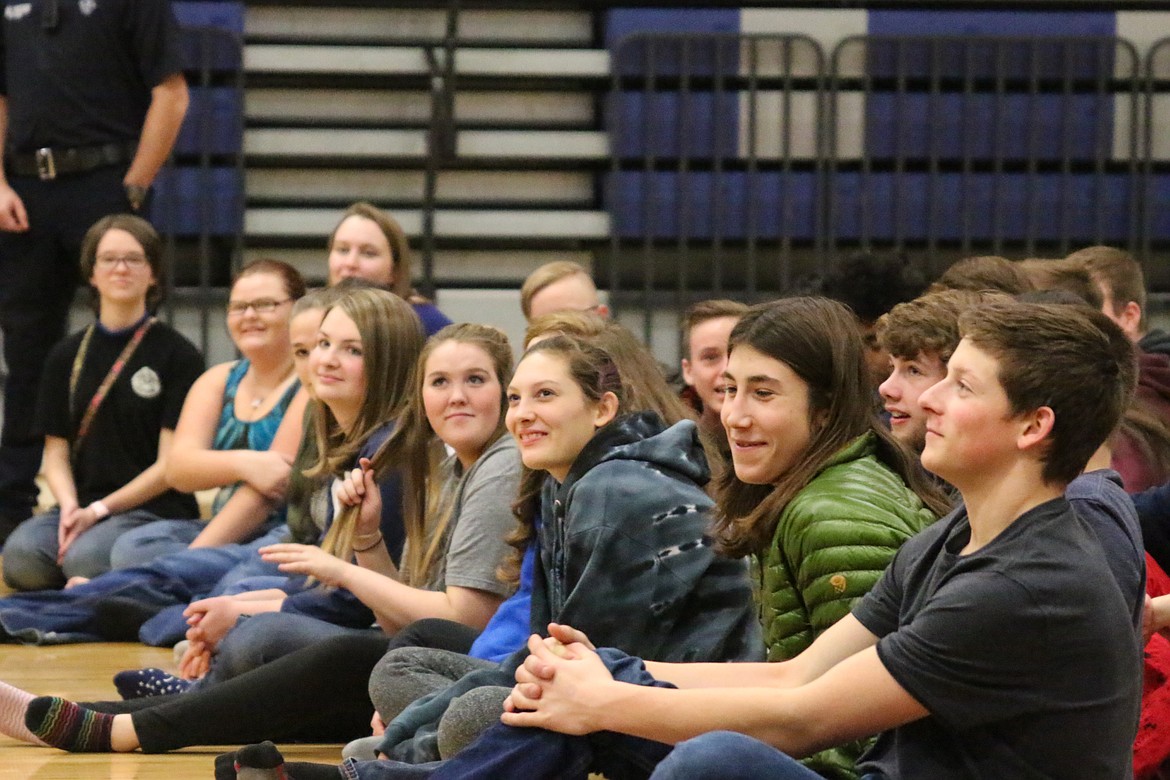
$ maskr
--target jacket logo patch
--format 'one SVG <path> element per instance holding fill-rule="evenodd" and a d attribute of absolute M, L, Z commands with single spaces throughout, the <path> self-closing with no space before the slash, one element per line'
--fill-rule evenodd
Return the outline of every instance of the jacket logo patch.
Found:
<path fill-rule="evenodd" d="M 32 9 L 32 4 L 28 2 L 5 6 L 4 15 L 6 19 L 12 21 L 17 21 L 29 15 Z"/>
<path fill-rule="evenodd" d="M 845 575 L 841 574 L 835 574 L 830 578 L 829 583 L 838 594 L 843 594 L 847 587 L 847 579 Z"/>
<path fill-rule="evenodd" d="M 97 7 L 96 0 L 79 0 L 78 7 L 83 15 L 88 16 L 92 14 Z"/>
<path fill-rule="evenodd" d="M 151 399 L 157 397 L 161 391 L 161 382 L 157 373 L 149 367 L 141 367 L 131 378 L 131 386 L 136 395 L 145 399 Z"/>

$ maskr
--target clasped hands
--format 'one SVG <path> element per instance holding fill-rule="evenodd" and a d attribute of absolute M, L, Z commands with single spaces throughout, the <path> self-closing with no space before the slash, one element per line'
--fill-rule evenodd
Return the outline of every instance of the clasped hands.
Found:
<path fill-rule="evenodd" d="M 596 649 L 584 633 L 569 626 L 551 623 L 548 638 L 533 634 L 528 640 L 529 656 L 515 673 L 516 684 L 504 704 L 503 723 L 514 726 L 544 728 L 566 734 L 583 735 L 599 730 L 598 717 L 604 708 L 606 685 L 614 683 L 612 676 L 597 653 Z"/>

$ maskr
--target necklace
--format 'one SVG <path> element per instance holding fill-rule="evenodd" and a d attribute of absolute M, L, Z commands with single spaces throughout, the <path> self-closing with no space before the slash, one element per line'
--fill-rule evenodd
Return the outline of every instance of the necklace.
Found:
<path fill-rule="evenodd" d="M 254 411 L 259 409 L 276 388 L 270 388 L 261 395 L 253 398 L 250 402 L 250 408 Z M 279 383 L 276 387 L 280 387 Z"/>
<path fill-rule="evenodd" d="M 260 408 L 273 391 L 280 387 L 284 383 L 282 382 L 273 387 L 268 389 L 263 394 L 258 396 L 253 392 L 254 396 L 249 403 L 250 407 L 254 412 Z"/>
<path fill-rule="evenodd" d="M 250 400 L 249 405 L 253 413 L 257 412 L 265 402 L 270 395 L 284 385 L 289 373 L 291 373 L 291 365 L 288 370 L 275 385 L 269 388 L 261 394 L 257 394 L 255 383 L 255 379 L 253 376 L 253 398 Z"/>

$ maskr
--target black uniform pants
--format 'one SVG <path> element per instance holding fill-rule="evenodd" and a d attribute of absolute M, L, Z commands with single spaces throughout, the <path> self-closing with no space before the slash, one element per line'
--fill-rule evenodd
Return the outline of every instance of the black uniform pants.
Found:
<path fill-rule="evenodd" d="M 29 229 L 23 233 L 0 232 L 0 326 L 8 374 L 4 389 L 4 423 L 0 443 L 0 544 L 13 523 L 28 517 L 34 507 L 37 493 L 34 481 L 40 465 L 43 441 L 34 429 L 34 415 L 41 373 L 49 351 L 65 334 L 67 318 L 79 277 L 80 244 L 86 231 L 99 217 L 131 211 L 122 183 L 126 168 L 123 164 L 43 182 L 35 177 L 10 176 L 9 182 L 22 199 L 28 213 Z"/>

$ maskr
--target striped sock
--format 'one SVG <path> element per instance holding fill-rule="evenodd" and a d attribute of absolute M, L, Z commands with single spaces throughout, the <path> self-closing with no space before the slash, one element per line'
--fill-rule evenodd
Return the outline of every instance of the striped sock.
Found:
<path fill-rule="evenodd" d="M 17 740 L 43 745 L 43 741 L 36 737 L 25 725 L 25 717 L 28 705 L 34 698 L 34 695 L 0 681 L 0 733 Z"/>
<path fill-rule="evenodd" d="M 86 709 L 59 697 L 35 697 L 28 705 L 25 722 L 30 731 L 49 745 L 73 752 L 111 752 L 111 733 L 114 715 L 101 713 Z"/>

